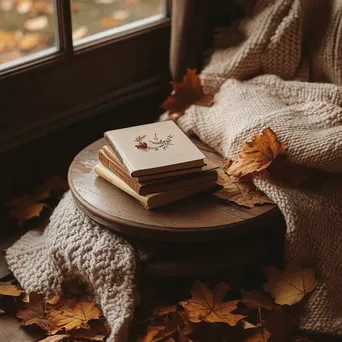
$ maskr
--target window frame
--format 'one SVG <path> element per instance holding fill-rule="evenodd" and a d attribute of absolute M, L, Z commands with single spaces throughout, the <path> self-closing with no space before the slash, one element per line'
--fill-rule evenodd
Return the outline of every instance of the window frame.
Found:
<path fill-rule="evenodd" d="M 96 114 L 96 109 L 104 105 L 109 106 L 125 97 L 146 92 L 163 84 L 169 79 L 169 69 L 168 65 L 170 33 L 170 11 L 171 1 L 166 1 L 166 14 L 164 18 L 120 35 L 106 36 L 98 40 L 77 46 L 73 46 L 70 0 L 56 0 L 59 44 L 59 51 L 47 56 L 5 69 L 0 71 L 0 82 L 2 109 L 0 116 L 0 153 L 24 142 L 28 141 L 88 116 Z M 120 65 L 115 69 L 112 65 Z"/>

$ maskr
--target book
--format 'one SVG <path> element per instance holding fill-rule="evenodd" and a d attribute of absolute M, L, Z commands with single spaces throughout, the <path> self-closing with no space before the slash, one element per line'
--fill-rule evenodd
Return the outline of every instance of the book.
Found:
<path fill-rule="evenodd" d="M 144 182 L 155 181 L 158 179 L 163 180 L 161 179 L 174 177 L 182 175 L 197 173 L 202 172 L 207 170 L 208 167 L 205 163 L 203 166 L 184 169 L 177 170 L 173 171 L 165 172 L 154 174 L 141 176 L 131 177 L 139 182 Z M 124 169 L 127 174 L 129 174 L 128 170 L 125 167 L 120 160 L 113 151 L 111 147 L 107 145 L 105 145 L 104 147 L 103 145 L 103 150 L 106 155 L 111 161 L 111 162 L 120 167 Z"/>
<path fill-rule="evenodd" d="M 132 177 L 155 174 L 183 169 L 198 167 L 203 167 L 205 156 L 176 124 L 172 120 L 138 126 L 115 130 L 105 132 L 105 138 L 117 156 L 128 171 L 129 175 Z"/>
<path fill-rule="evenodd" d="M 140 195 L 146 195 L 152 193 L 166 191 L 174 189 L 197 184 L 209 181 L 216 181 L 218 177 L 217 170 L 218 166 L 205 159 L 205 165 L 202 172 L 197 172 L 193 174 L 188 174 L 174 177 L 164 178 L 152 180 L 142 183 L 131 177 L 129 175 L 121 164 L 113 162 L 107 155 L 104 149 L 99 150 L 99 159 L 101 163 L 125 182 L 129 186 Z"/>
<path fill-rule="evenodd" d="M 120 178 L 103 165 L 100 163 L 95 166 L 95 171 L 98 175 L 118 188 L 125 192 L 139 201 L 145 208 L 150 209 L 161 207 L 167 204 L 186 198 L 204 191 L 215 190 L 218 188 L 216 181 L 211 181 L 202 183 L 195 186 L 190 186 L 172 190 L 168 191 L 155 193 L 144 196 L 140 195 L 136 192 L 130 187 Z"/>

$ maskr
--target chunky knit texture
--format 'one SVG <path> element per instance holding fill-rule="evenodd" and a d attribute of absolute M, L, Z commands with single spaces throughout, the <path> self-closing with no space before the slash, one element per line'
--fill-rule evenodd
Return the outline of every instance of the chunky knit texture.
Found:
<path fill-rule="evenodd" d="M 68 192 L 61 201 L 51 217 L 50 222 L 43 234 L 33 231 L 28 232 L 7 251 L 6 258 L 10 268 L 22 287 L 28 292 L 36 291 L 50 297 L 59 292 L 63 281 L 75 279 L 86 284 L 100 306 L 111 328 L 111 333 L 107 341 L 120 342 L 125 341 L 127 337 L 127 330 L 133 314 L 135 294 L 135 254 L 133 248 L 125 240 L 91 220 L 77 207 L 70 192 Z"/>
<path fill-rule="evenodd" d="M 177 122 L 188 133 L 193 132 L 217 151 L 226 157 L 236 159 L 245 141 L 250 141 L 254 133 L 260 133 L 265 127 L 271 127 L 282 142 L 287 143 L 289 157 L 292 162 L 326 171 L 326 181 L 311 189 L 295 189 L 260 176 L 254 178 L 255 185 L 262 190 L 278 205 L 286 220 L 287 230 L 285 241 L 286 257 L 316 268 L 319 283 L 307 304 L 301 320 L 301 328 L 310 331 L 342 334 L 342 174 L 342 88 L 337 85 L 342 85 L 342 1 L 318 0 L 284 0 L 274 1 L 262 0 L 256 2 L 252 17 L 243 20 L 238 26 L 245 36 L 243 42 L 234 46 L 216 50 L 201 74 L 202 83 L 206 92 L 217 92 L 214 105 L 210 108 L 191 106 Z M 321 12 L 320 24 L 327 20 L 328 26 L 318 25 L 313 17 Z M 328 81 L 336 84 L 331 84 L 300 82 L 295 80 L 308 81 Z"/>

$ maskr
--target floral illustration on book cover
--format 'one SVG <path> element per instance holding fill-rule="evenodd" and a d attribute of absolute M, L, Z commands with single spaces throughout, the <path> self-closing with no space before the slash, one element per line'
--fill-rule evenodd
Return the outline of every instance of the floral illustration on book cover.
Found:
<path fill-rule="evenodd" d="M 152 140 L 148 140 L 149 144 L 145 141 L 144 141 L 147 136 L 148 135 L 140 135 L 135 138 L 134 141 L 136 143 L 135 147 L 139 149 L 156 151 L 161 150 L 166 151 L 170 146 L 174 145 L 172 143 L 173 135 L 169 134 L 167 136 L 165 139 L 162 139 L 158 138 L 157 134 L 155 133 L 153 138 Z"/>

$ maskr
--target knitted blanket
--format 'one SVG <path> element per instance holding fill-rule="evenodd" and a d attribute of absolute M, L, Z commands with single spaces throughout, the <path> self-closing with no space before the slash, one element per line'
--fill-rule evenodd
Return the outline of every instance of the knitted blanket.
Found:
<path fill-rule="evenodd" d="M 62 282 L 76 279 L 86 284 L 94 294 L 111 328 L 111 334 L 106 341 L 119 342 L 125 341 L 127 337 L 127 330 L 133 314 L 135 294 L 135 252 L 128 242 L 90 219 L 77 207 L 70 192 L 68 192 L 61 201 L 51 217 L 50 222 L 43 234 L 33 231 L 28 232 L 7 251 L 6 258 L 10 268 L 22 287 L 28 292 L 36 291 L 50 297 L 61 291 Z"/>
<path fill-rule="evenodd" d="M 256 2 L 251 18 L 244 19 L 233 26 L 241 31 L 244 38 L 241 43 L 214 52 L 209 63 L 200 74 L 205 93 L 217 92 L 214 105 L 209 108 L 192 106 L 178 120 L 178 124 L 188 133 L 194 132 L 202 140 L 226 157 L 236 159 L 245 141 L 250 141 L 254 133 L 260 133 L 266 127 L 272 128 L 282 142 L 287 144 L 289 158 L 291 162 L 326 171 L 326 181 L 310 189 L 295 189 L 260 176 L 254 178 L 255 184 L 277 204 L 285 218 L 287 226 L 286 239 L 286 257 L 315 267 L 319 282 L 314 292 L 310 297 L 301 320 L 301 327 L 306 330 L 342 334 L 342 212 L 342 132 L 342 88 L 337 86 L 342 84 L 342 1 L 262 0 Z M 294 81 L 329 81 L 339 85 Z M 224 30 L 219 34 L 220 46 L 224 40 Z M 227 45 L 232 30 L 227 30 Z M 314 20 L 320 14 L 320 26 Z"/>

